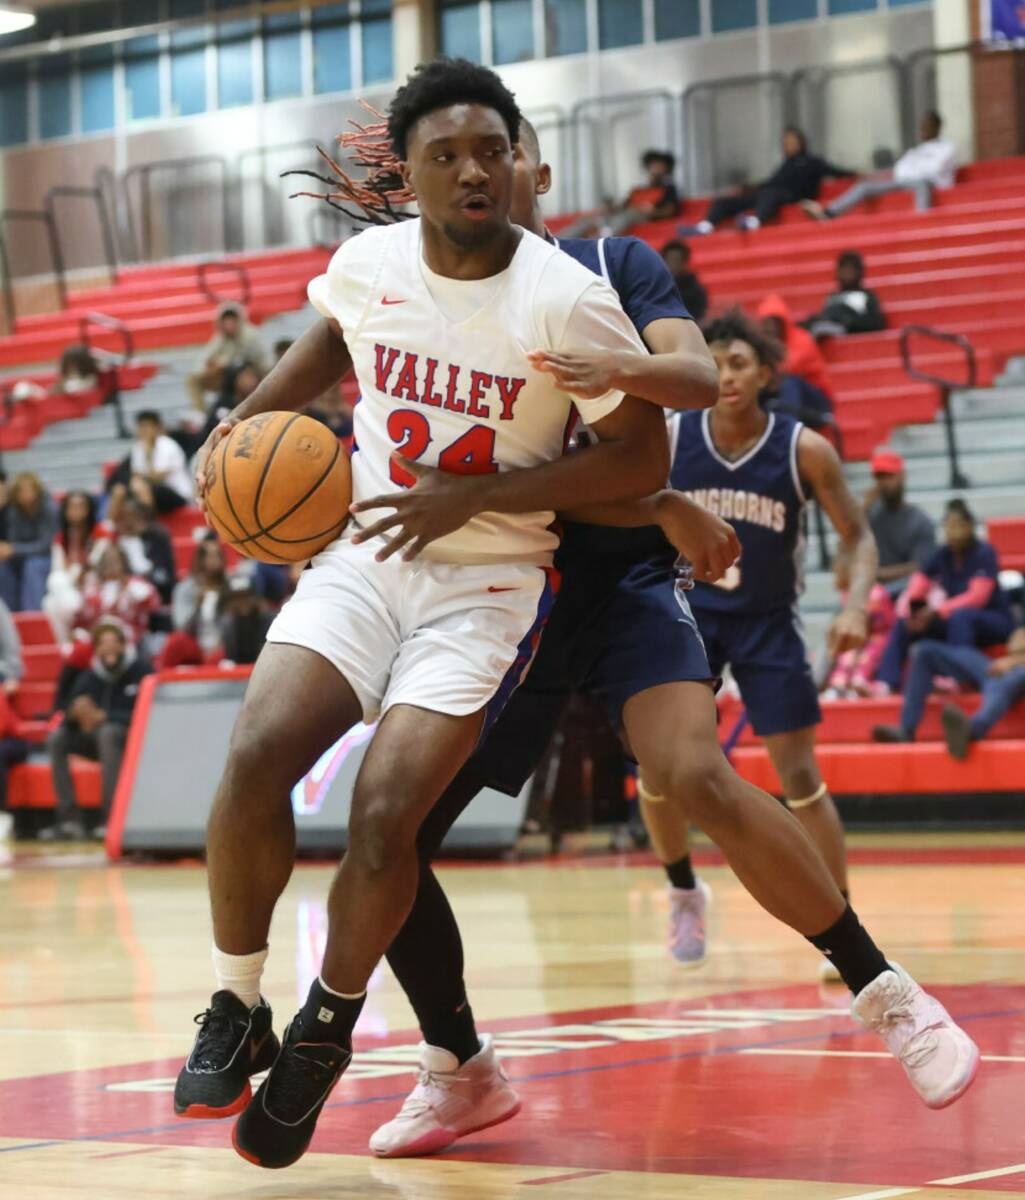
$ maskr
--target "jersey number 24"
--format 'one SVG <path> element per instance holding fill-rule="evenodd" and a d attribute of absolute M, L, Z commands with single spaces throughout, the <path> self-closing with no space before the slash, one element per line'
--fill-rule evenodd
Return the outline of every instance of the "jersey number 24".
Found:
<path fill-rule="evenodd" d="M 494 459 L 495 430 L 486 425 L 474 425 L 440 453 L 437 468 L 448 473 L 467 475 L 494 473 L 500 469 Z M 400 408 L 388 416 L 387 430 L 401 456 L 412 461 L 420 459 L 426 451 L 432 440 L 429 422 L 422 412 Z M 391 460 L 390 475 L 392 482 L 404 487 L 412 487 L 416 481 L 416 477 Z"/>

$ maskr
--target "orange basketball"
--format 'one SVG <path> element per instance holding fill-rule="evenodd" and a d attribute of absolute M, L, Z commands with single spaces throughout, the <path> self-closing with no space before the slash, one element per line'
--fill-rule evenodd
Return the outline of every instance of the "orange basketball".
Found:
<path fill-rule="evenodd" d="M 239 423 L 216 447 L 209 462 L 205 500 L 210 521 L 221 537 L 245 556 L 267 562 L 282 563 L 308 560 L 338 536 L 348 520 L 352 491 L 349 458 L 341 444 L 326 426 L 305 415 L 276 411 L 258 415 Z"/>

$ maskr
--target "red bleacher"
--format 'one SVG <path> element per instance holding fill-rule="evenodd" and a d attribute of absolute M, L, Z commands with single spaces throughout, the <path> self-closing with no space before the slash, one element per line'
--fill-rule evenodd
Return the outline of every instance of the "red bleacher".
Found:
<path fill-rule="evenodd" d="M 1020 517 L 992 518 L 987 523 L 987 539 L 996 547 L 1002 568 L 1025 571 L 1025 516 Z"/>
<path fill-rule="evenodd" d="M 915 213 L 911 195 L 898 193 L 876 199 L 837 221 L 815 223 L 795 206 L 784 210 L 777 222 L 751 234 L 725 228 L 708 237 L 691 239 L 693 265 L 709 291 L 714 309 L 738 302 L 751 310 L 770 290 L 782 294 L 798 320 L 817 310 L 834 285 L 835 257 L 845 249 L 858 249 L 866 259 L 868 284 L 879 294 L 891 326 L 886 332 L 830 341 L 824 347 L 836 393 L 836 416 L 844 433 L 847 458 L 863 459 L 900 424 L 932 421 L 937 409 L 936 389 L 910 381 L 903 369 L 897 342 L 902 325 L 919 324 L 966 335 L 977 350 L 980 386 L 988 385 L 1009 355 L 1025 351 L 1025 327 L 1021 319 L 1025 295 L 1025 157 L 977 163 L 960 170 L 956 187 L 937 193 L 932 210 Z M 678 219 L 643 226 L 634 231 L 657 248 L 676 237 L 679 223 L 694 223 L 705 215 L 707 200 L 690 200 Z M 960 376 L 960 352 L 929 351 L 914 360 L 928 370 Z M 827 201 L 848 186 L 846 181 L 829 181 L 822 191 Z"/>
<path fill-rule="evenodd" d="M 116 286 L 70 294 L 67 310 L 19 319 L 16 333 L 0 339 L 0 367 L 56 360 L 68 345 L 79 340 L 79 322 L 83 312 L 98 312 L 124 321 L 138 349 L 196 344 L 209 340 L 217 306 L 200 290 L 195 263 L 123 269 Z M 325 267 L 331 254 L 322 248 L 297 251 L 224 257 L 225 261 L 245 268 L 250 283 L 249 317 L 257 324 L 270 315 L 299 308 L 305 303 L 307 281 Z M 207 285 L 226 297 L 238 296 L 239 284 L 234 272 L 208 271 Z M 117 334 L 98 327 L 90 330 L 90 341 L 99 348 L 115 351 L 121 348 Z"/>

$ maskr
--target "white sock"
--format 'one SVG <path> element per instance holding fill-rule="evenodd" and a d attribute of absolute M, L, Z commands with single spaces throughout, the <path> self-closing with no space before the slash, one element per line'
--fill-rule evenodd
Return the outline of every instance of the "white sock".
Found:
<path fill-rule="evenodd" d="M 265 947 L 261 950 L 247 955 L 234 955 L 223 952 L 214 945 L 212 949 L 213 964 L 218 990 L 229 990 L 239 997 L 248 1008 L 254 1007 L 260 1000 L 260 982 L 270 947 Z"/>
<path fill-rule="evenodd" d="M 317 979 L 321 987 L 329 993 L 343 999 L 350 1000 L 356 1000 L 360 999 L 366 995 L 366 990 L 355 994 L 348 994 L 339 992 L 326 984 L 321 974 Z"/>
<path fill-rule="evenodd" d="M 699 232 L 703 234 L 707 234 L 713 232 L 714 226 L 707 220 L 700 220 L 696 227 Z"/>

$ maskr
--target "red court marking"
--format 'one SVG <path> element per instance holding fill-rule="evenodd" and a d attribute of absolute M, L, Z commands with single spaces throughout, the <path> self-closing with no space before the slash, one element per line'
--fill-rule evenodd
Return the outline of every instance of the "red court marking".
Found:
<path fill-rule="evenodd" d="M 898 1066 L 887 1058 L 749 1055 L 736 1052 L 753 1046 L 878 1052 L 881 1046 L 811 984 L 724 993 L 709 997 L 553 1014 L 488 1023 L 524 1105 L 520 1117 L 458 1143 L 444 1158 L 577 1171 L 633 1171 L 836 1182 L 861 1187 L 923 1187 L 928 1180 L 965 1175 L 1021 1161 L 1020 1110 L 1025 1064 L 984 1062 L 973 1090 L 941 1113 L 930 1111 L 915 1098 Z M 182 1059 L 176 1058 L 0 1082 L 0 1136 L 31 1142 L 81 1140 L 227 1148 L 233 1122 L 175 1120 L 170 1089 Z M 396 1112 L 414 1079 L 408 1061 L 400 1075 L 343 1079 L 321 1118 L 312 1149 L 321 1153 L 366 1155 L 369 1135 Z M 936 988 L 938 999 L 964 1020 L 986 1056 L 1025 1054 L 1025 987 L 974 985 Z M 408 1032 L 378 1038 L 358 1035 L 357 1064 L 372 1050 L 414 1046 L 418 1035 Z M 993 1179 L 996 1190 L 1025 1195 L 1025 1178 Z M 111 1091 L 110 1085 L 151 1081 L 161 1090 Z M 181 1028 L 185 1053 L 188 1026 Z"/>
<path fill-rule="evenodd" d="M 597 1170 L 586 1170 L 567 1174 L 551 1176 L 521 1181 L 523 1185 L 542 1185 L 553 1184 L 603 1175 L 609 1172 Z"/>
<path fill-rule="evenodd" d="M 148 1146 L 130 1150 L 89 1156 L 94 1159 L 107 1159 L 159 1152 L 164 1148 L 160 1146 Z"/>

